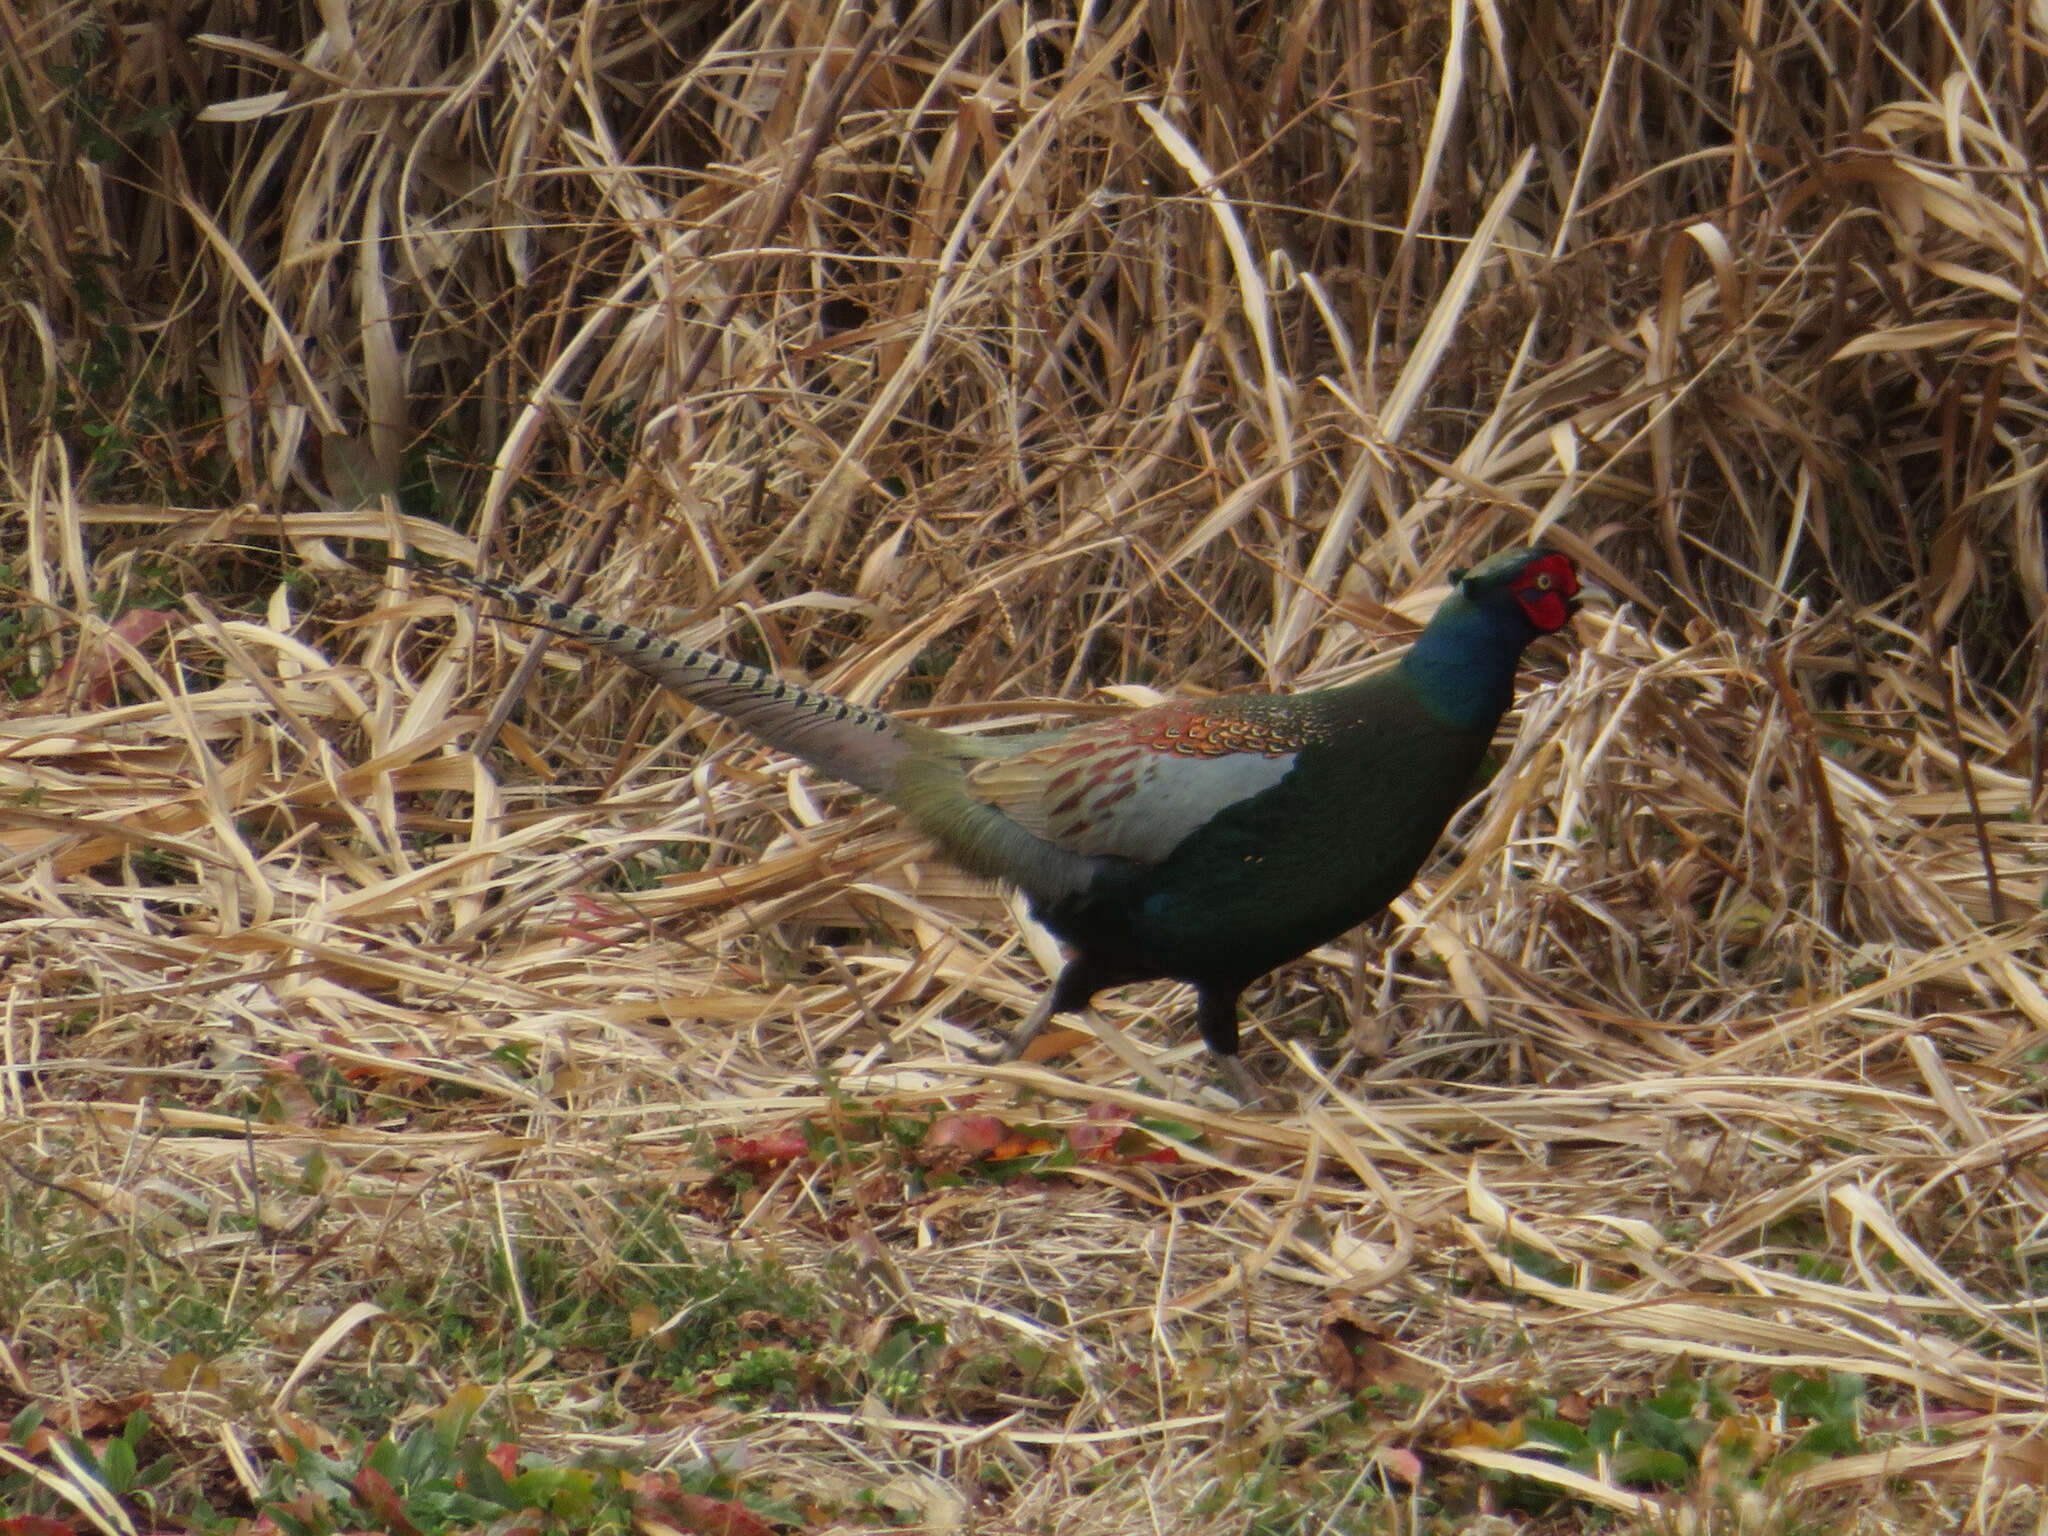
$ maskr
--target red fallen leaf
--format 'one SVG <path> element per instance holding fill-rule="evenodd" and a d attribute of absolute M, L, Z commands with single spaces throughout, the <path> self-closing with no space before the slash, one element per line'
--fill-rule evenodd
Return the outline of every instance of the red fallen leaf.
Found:
<path fill-rule="evenodd" d="M 643 1483 L 639 1504 L 668 1517 L 684 1529 L 698 1536 L 774 1536 L 774 1528 L 739 1502 L 722 1500 L 669 1488 L 650 1488 Z"/>
<path fill-rule="evenodd" d="M 1319 1324 L 1318 1355 L 1321 1372 L 1337 1392 L 1356 1394 L 1369 1386 L 1392 1384 L 1427 1387 L 1438 1379 L 1434 1371 L 1394 1348 L 1388 1331 L 1362 1314 L 1352 1302 L 1340 1299 L 1327 1305 Z"/>
<path fill-rule="evenodd" d="M 1065 1052 L 1094 1042 L 1094 1035 L 1088 1030 L 1054 1025 L 1048 1028 L 1027 1047 L 1021 1059 L 1027 1063 L 1039 1063 Z"/>
<path fill-rule="evenodd" d="M 426 1075 L 409 1070 L 400 1063 L 423 1059 L 426 1053 L 401 1043 L 392 1043 L 379 1047 L 384 1059 L 371 1061 L 354 1060 L 339 1065 L 340 1076 L 351 1083 L 370 1082 L 379 1084 L 396 1093 L 421 1091 L 429 1087 L 431 1081 Z"/>
<path fill-rule="evenodd" d="M 1467 1388 L 1466 1395 L 1470 1400 L 1486 1410 L 1503 1415 L 1510 1413 L 1515 1405 L 1516 1388 L 1504 1383 L 1488 1383 Z"/>
<path fill-rule="evenodd" d="M 922 1143 L 922 1150 L 928 1154 L 942 1151 L 964 1153 L 970 1158 L 986 1157 L 1011 1136 L 1010 1128 L 1000 1118 L 984 1113 L 949 1113 L 938 1118 Z"/>
<path fill-rule="evenodd" d="M 401 1501 L 388 1481 L 370 1466 L 360 1466 L 353 1483 L 353 1491 L 369 1513 L 383 1523 L 384 1528 L 395 1536 L 424 1536 L 406 1515 Z"/>
<path fill-rule="evenodd" d="M 95 1432 L 121 1427 L 137 1410 L 149 1408 L 153 1400 L 152 1394 L 144 1391 L 113 1398 L 96 1398 L 77 1404 L 68 1415 L 72 1432 L 87 1437 Z"/>
<path fill-rule="evenodd" d="M 485 1457 L 501 1475 L 509 1481 L 517 1475 L 519 1449 L 515 1444 L 508 1442 L 501 1442 L 491 1447 Z"/>
<path fill-rule="evenodd" d="M 1450 1447 L 1489 1449 L 1513 1449 L 1523 1443 L 1523 1429 L 1522 1420 L 1518 1417 L 1500 1426 L 1472 1418 L 1464 1418 L 1452 1424 L 1442 1435 L 1443 1442 Z"/>
<path fill-rule="evenodd" d="M 1336 1302 L 1327 1309 L 1319 1327 L 1318 1355 L 1321 1372 L 1334 1391 L 1354 1395 L 1382 1375 L 1392 1352 L 1375 1335 L 1375 1330 L 1357 1318 L 1343 1302 Z"/>
<path fill-rule="evenodd" d="M 263 1116 L 267 1123 L 304 1127 L 317 1125 L 324 1116 L 304 1079 L 295 1072 L 275 1071 L 264 1075 L 267 1102 Z"/>
<path fill-rule="evenodd" d="M 729 1162 L 742 1165 L 771 1165 L 793 1162 L 808 1155 L 809 1147 L 800 1130 L 783 1130 L 756 1137 L 720 1137 L 713 1143 L 717 1152 Z"/>
<path fill-rule="evenodd" d="M 1086 1112 L 1084 1123 L 1071 1129 L 1067 1135 L 1074 1149 L 1083 1158 L 1095 1161 L 1111 1161 L 1117 1159 L 1118 1149 L 1132 1128 L 1130 1112 L 1119 1106 L 1099 1103 L 1090 1106 Z"/>
<path fill-rule="evenodd" d="M 1128 1127 L 1130 1119 L 1129 1111 L 1117 1105 L 1095 1103 L 1085 1111 L 1084 1123 L 1069 1130 L 1069 1139 L 1076 1152 L 1084 1156 L 1107 1149 L 1112 1149 Z"/>
<path fill-rule="evenodd" d="M 270 1437 L 273 1450 L 289 1465 L 297 1466 L 297 1447 L 306 1447 L 330 1456 L 339 1456 L 349 1447 L 343 1437 L 320 1422 L 286 1410 L 276 1415 L 277 1432 Z"/>
<path fill-rule="evenodd" d="M 1409 1486 L 1414 1486 L 1423 1479 L 1424 1467 L 1420 1457 L 1413 1451 L 1403 1447 L 1383 1446 L 1376 1451 L 1376 1459 L 1391 1477 Z"/>
<path fill-rule="evenodd" d="M 52 1517 L 36 1515 L 0 1518 L 0 1536 L 77 1536 L 77 1528 L 70 1522 Z"/>
<path fill-rule="evenodd" d="M 94 645 L 62 664 L 37 696 L 37 704 L 52 703 L 71 696 L 81 660 L 85 662 L 84 677 L 77 696 L 88 705 L 106 704 L 114 692 L 118 670 L 125 660 L 109 645 Z M 177 617 L 170 611 L 145 608 L 130 609 L 109 625 L 110 633 L 137 646 Z"/>
<path fill-rule="evenodd" d="M 1085 1160 L 1104 1163 L 1178 1163 L 1182 1157 L 1176 1148 L 1154 1141 L 1133 1125 L 1130 1111 L 1120 1106 L 1098 1103 L 1088 1107 L 1083 1124 L 1072 1128 L 1068 1133 L 1069 1140 L 1077 1154 Z"/>
<path fill-rule="evenodd" d="M 1030 1156 L 1046 1155 L 1058 1151 L 1058 1143 L 1042 1137 L 1032 1137 L 1020 1135 L 1012 1135 L 991 1149 L 988 1155 L 991 1160 L 998 1161 Z"/>

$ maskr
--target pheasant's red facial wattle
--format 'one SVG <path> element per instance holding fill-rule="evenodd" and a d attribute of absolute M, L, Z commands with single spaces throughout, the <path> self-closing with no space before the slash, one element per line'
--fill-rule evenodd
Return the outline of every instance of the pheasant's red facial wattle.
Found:
<path fill-rule="evenodd" d="M 1579 584 L 1576 570 L 1569 558 L 1561 554 L 1546 553 L 1535 560 L 1508 586 L 1531 624 L 1540 632 L 1551 633 L 1564 628 L 1575 610 Z"/>

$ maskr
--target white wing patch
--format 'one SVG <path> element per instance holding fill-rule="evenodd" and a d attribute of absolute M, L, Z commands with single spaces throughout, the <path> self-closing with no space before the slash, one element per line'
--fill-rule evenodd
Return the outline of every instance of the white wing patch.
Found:
<path fill-rule="evenodd" d="M 1224 809 L 1276 785 L 1292 770 L 1298 753 L 1265 736 L 1254 750 L 1219 749 L 1210 741 L 1161 748 L 1162 731 L 1132 727 L 1155 710 L 1081 727 L 1057 740 L 1013 757 L 975 763 L 968 771 L 968 790 L 1035 834 L 1067 850 L 1085 856 L 1113 856 L 1144 864 L 1156 864 Z M 1175 731 L 1172 742 L 1187 740 Z"/>

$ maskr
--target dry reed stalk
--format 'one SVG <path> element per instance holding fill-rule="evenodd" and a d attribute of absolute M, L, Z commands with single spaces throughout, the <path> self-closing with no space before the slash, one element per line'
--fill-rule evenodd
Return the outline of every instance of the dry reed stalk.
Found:
<path fill-rule="evenodd" d="M 1025 1339 L 1074 1367 L 1084 1390 L 1002 1420 L 815 1410 L 748 1426 L 753 1456 L 797 1496 L 866 1481 L 1005 1478 L 1004 1521 L 1127 1531 L 1339 1412 L 1297 1394 L 1327 1305 L 1364 1309 L 1428 1387 L 1383 1444 L 1435 1449 L 1493 1388 L 1633 1392 L 1677 1363 L 1864 1374 L 1878 1409 L 1958 1439 L 1801 1473 L 1807 1495 L 1892 1476 L 1977 1530 L 2034 1528 L 2018 1473 L 2048 1411 L 2033 1295 L 2048 1208 L 2040 1161 L 2047 571 L 2039 512 L 2042 84 L 2032 20 L 1985 6 L 1731 13 L 1276 6 L 1257 35 L 1183 0 L 1056 17 L 1012 5 L 914 8 L 884 37 L 848 9 L 557 7 L 477 14 L 369 0 L 318 37 L 295 11 L 237 38 L 129 21 L 95 54 L 84 9 L 9 18 L 6 213 L 3 547 L 18 585 L 20 697 L 0 727 L 0 1107 L 9 1164 L 72 1190 L 223 1290 L 261 1280 L 340 1310 L 381 1264 L 439 1266 L 469 1221 L 591 1261 L 637 1199 L 703 1186 L 698 1146 L 882 1101 L 909 1115 L 1030 1089 L 1052 1124 L 1115 1104 L 1200 1128 L 1183 1170 L 1108 1168 L 1036 1189 L 970 1186 L 931 1210 L 893 1198 L 866 1250 L 899 1307 L 994 1350 Z M 1633 601 L 1570 656 L 1541 656 L 1490 790 L 1371 944 L 1331 946 L 1255 993 L 1254 1061 L 1303 1100 L 1272 1116 L 1166 1104 L 1095 1043 L 1049 1067 L 980 1068 L 961 1047 L 1028 1006 L 1049 957 L 992 894 L 935 866 L 886 820 L 582 655 L 537 647 L 382 568 L 397 546 L 566 582 L 591 565 L 587 601 L 938 723 L 1020 723 L 1181 687 L 1314 686 L 1370 667 L 1428 614 L 1452 565 L 1541 532 Z M 791 1174 L 701 1244 L 769 1242 L 804 1274 L 842 1252 L 843 1190 Z M 1155 986 L 1106 999 L 1105 1014 L 1173 1074 L 1194 1065 L 1184 997 Z M 264 1240 L 312 1207 L 279 1199 L 318 1151 L 353 1220 L 314 1263 Z M 389 1114 L 347 1124 L 292 1096 L 308 1064 L 378 1088 Z M 326 1358 L 290 1330 L 233 1366 L 270 1390 Z M 549 1384 L 534 1433 L 599 1445 L 567 1383 Z M 1654 1529 L 1675 1503 L 1605 1484 L 1575 1492 Z M 464 750 L 516 678 L 514 718 L 488 764 Z M 247 1235 L 194 1221 L 272 1190 Z M 229 1398 L 187 1395 L 181 1424 L 229 1429 Z M 98 1367 L 111 1391 L 146 1368 L 115 1350 Z"/>

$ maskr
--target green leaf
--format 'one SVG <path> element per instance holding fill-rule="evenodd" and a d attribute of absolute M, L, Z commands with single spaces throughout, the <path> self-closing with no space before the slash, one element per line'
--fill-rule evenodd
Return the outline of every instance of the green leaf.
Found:
<path fill-rule="evenodd" d="M 1657 1410 L 1654 1403 L 1640 1408 L 1630 1416 L 1627 1426 L 1630 1438 L 1642 1446 L 1670 1452 L 1689 1458 L 1690 1448 L 1687 1444 L 1682 1423 Z"/>
<path fill-rule="evenodd" d="M 1620 1433 L 1627 1423 L 1627 1415 L 1621 1410 L 1611 1405 L 1603 1405 L 1591 1411 L 1585 1433 L 1590 1444 L 1598 1450 L 1611 1451 L 1616 1447 Z"/>
<path fill-rule="evenodd" d="M 1852 1423 L 1841 1420 L 1832 1420 L 1815 1425 L 1792 1446 L 1787 1455 L 1809 1454 L 1818 1459 L 1827 1459 L 1859 1453 L 1862 1449 L 1860 1440 Z"/>
<path fill-rule="evenodd" d="M 1525 1441 L 1539 1445 L 1553 1447 L 1570 1455 L 1576 1464 L 1582 1457 L 1589 1461 L 1595 1452 L 1586 1432 L 1568 1421 L 1554 1418 L 1532 1418 L 1524 1421 L 1523 1430 Z"/>
<path fill-rule="evenodd" d="M 1686 1457 L 1674 1451 L 1644 1447 L 1635 1447 L 1617 1453 L 1610 1461 L 1610 1475 L 1613 1481 L 1624 1486 L 1644 1484 L 1678 1485 L 1687 1482 L 1691 1473 L 1691 1466 Z"/>
<path fill-rule="evenodd" d="M 511 1485 L 488 1456 L 484 1446 L 472 1441 L 463 1451 L 461 1462 L 464 1485 L 468 1491 L 477 1497 L 507 1509 L 517 1509 L 523 1506 L 516 1502 Z"/>
<path fill-rule="evenodd" d="M 1698 1400 L 1698 1391 L 1694 1382 L 1687 1378 L 1674 1378 L 1647 1406 L 1655 1412 L 1673 1420 L 1683 1420 L 1690 1416 Z"/>
<path fill-rule="evenodd" d="M 1787 1418 L 1820 1421 L 1846 1419 L 1853 1421 L 1866 1389 L 1864 1378 L 1851 1373 L 1831 1373 L 1824 1379 L 1783 1372 L 1773 1377 L 1772 1392 L 1782 1405 Z"/>
<path fill-rule="evenodd" d="M 133 1488 L 137 1469 L 137 1460 L 134 1448 L 126 1439 L 115 1438 L 107 1442 L 99 1460 L 99 1474 L 102 1482 L 115 1494 L 126 1494 Z"/>

